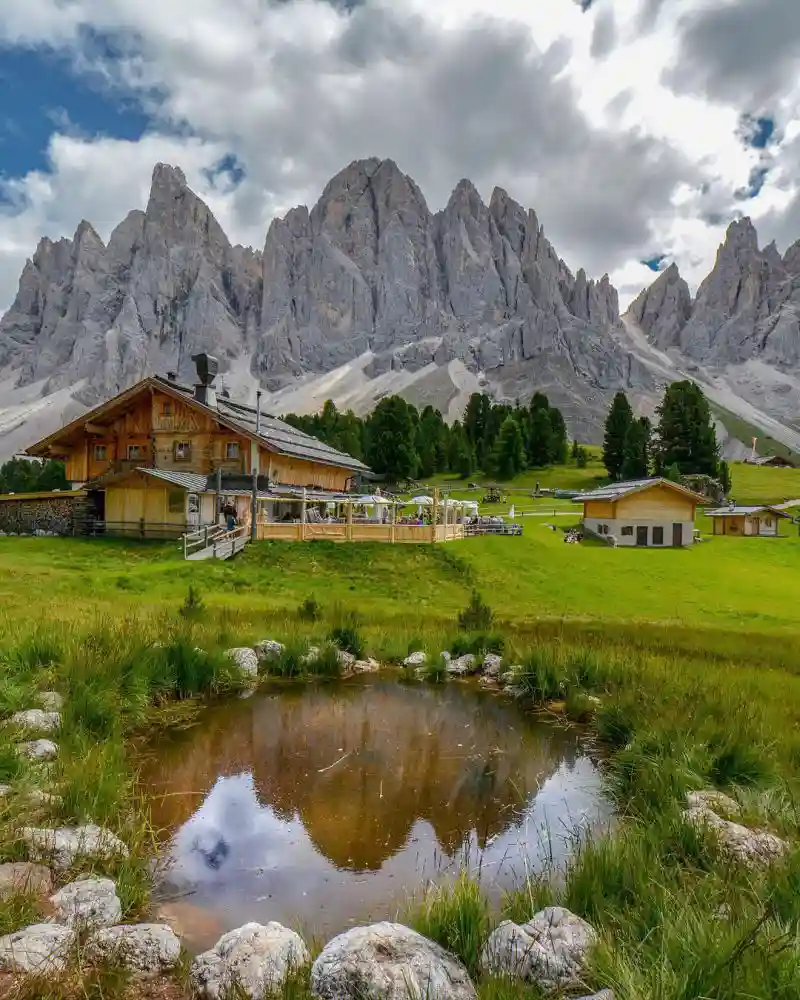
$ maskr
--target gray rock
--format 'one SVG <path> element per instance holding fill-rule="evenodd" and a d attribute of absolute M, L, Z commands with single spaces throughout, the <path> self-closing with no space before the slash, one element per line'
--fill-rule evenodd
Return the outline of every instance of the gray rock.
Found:
<path fill-rule="evenodd" d="M 74 929 L 60 925 L 47 923 L 32 925 L 0 939 L 0 968 L 17 973 L 50 976 L 63 971 L 66 966 L 76 938 Z"/>
<path fill-rule="evenodd" d="M 424 666 L 427 661 L 427 654 L 423 651 L 417 651 L 412 653 L 403 660 L 403 667 L 415 667 Z"/>
<path fill-rule="evenodd" d="M 485 971 L 531 982 L 546 990 L 564 989 L 579 985 L 589 951 L 596 942 L 597 936 L 590 924 L 563 907 L 553 906 L 540 911 L 527 923 L 521 926 L 509 921 L 502 922 L 489 937 L 481 957 L 482 966 Z"/>
<path fill-rule="evenodd" d="M 493 653 L 487 653 L 484 658 L 483 665 L 483 672 L 487 677 L 496 678 L 500 675 L 502 668 L 502 657 Z"/>
<path fill-rule="evenodd" d="M 711 790 L 694 791 L 687 794 L 687 804 L 688 808 L 699 807 L 705 807 L 715 812 L 729 815 L 740 816 L 741 808 L 737 801 L 719 790 Z"/>
<path fill-rule="evenodd" d="M 594 994 L 583 996 L 576 1000 L 614 1000 L 614 995 L 612 990 L 608 989 L 604 989 Z"/>
<path fill-rule="evenodd" d="M 746 866 L 753 868 L 765 866 L 783 857 L 790 848 L 788 843 L 770 832 L 751 828 L 724 819 L 719 816 L 706 805 L 695 805 L 686 809 L 683 814 L 686 821 L 697 828 L 711 830 L 718 839 L 721 846 L 732 858 Z"/>
<path fill-rule="evenodd" d="M 49 896 L 52 891 L 53 883 L 52 873 L 48 867 L 28 862 L 10 862 L 0 864 L 0 899 L 19 893 L 28 893 L 39 896 Z"/>
<path fill-rule="evenodd" d="M 329 941 L 314 963 L 311 974 L 311 993 L 319 1000 L 361 1000 L 368 998 L 389 1000 L 476 1000 L 476 991 L 463 965 L 438 945 L 407 927 L 395 923 L 384 922 L 365 927 L 354 928 Z"/>
<path fill-rule="evenodd" d="M 54 691 L 45 691 L 37 693 L 36 700 L 42 709 L 48 712 L 59 712 L 63 709 L 64 699 L 62 695 Z"/>
<path fill-rule="evenodd" d="M 32 788 L 25 791 L 25 798 L 34 805 L 44 807 L 57 807 L 61 805 L 63 801 L 62 796 L 35 788 Z"/>
<path fill-rule="evenodd" d="M 255 645 L 254 649 L 259 661 L 274 662 L 280 657 L 284 650 L 284 645 L 274 640 L 269 639 L 265 639 Z"/>
<path fill-rule="evenodd" d="M 659 275 L 657 279 L 635 299 L 628 309 L 628 314 L 633 317 L 652 343 L 663 350 L 675 345 L 678 341 L 682 330 L 688 321 L 692 310 L 692 301 L 689 286 L 680 275 L 677 266 L 673 263 Z"/>
<path fill-rule="evenodd" d="M 351 653 L 347 651 L 339 649 L 337 652 L 338 661 L 345 672 L 352 670 L 357 658 Z"/>
<path fill-rule="evenodd" d="M 28 732 L 54 732 L 61 728 L 61 714 L 56 711 L 45 711 L 41 709 L 29 709 L 13 714 L 10 720 L 11 725 Z"/>
<path fill-rule="evenodd" d="M 225 654 L 228 659 L 232 660 L 243 677 L 253 679 L 257 677 L 259 664 L 257 655 L 253 649 L 244 647 L 228 649 Z"/>
<path fill-rule="evenodd" d="M 39 739 L 37 740 L 24 742 L 18 745 L 17 750 L 20 755 L 32 760 L 45 761 L 54 759 L 58 753 L 58 745 L 49 739 Z"/>
<path fill-rule="evenodd" d="M 224 1000 L 231 991 L 236 990 L 251 1000 L 260 1000 L 265 995 L 280 989 L 289 973 L 309 963 L 310 955 L 301 937 L 295 932 L 273 921 L 265 925 L 251 922 L 222 936 L 213 949 L 197 956 L 190 969 L 190 979 L 193 996 L 207 1000 Z"/>
<path fill-rule="evenodd" d="M 447 672 L 455 676 L 467 676 L 476 673 L 481 669 L 476 657 L 472 654 L 465 654 L 452 660 L 446 665 Z"/>
<path fill-rule="evenodd" d="M 368 674 L 380 672 L 381 664 L 376 660 L 372 658 L 364 660 L 357 660 L 353 662 L 350 668 L 350 672 L 354 674 Z"/>
<path fill-rule="evenodd" d="M 75 927 L 80 930 L 95 927 L 111 927 L 121 919 L 122 909 L 120 901 L 116 894 L 116 887 L 113 880 L 106 878 L 89 877 L 68 884 L 63 887 L 50 898 L 53 909 L 53 918 L 56 922 Z"/>
<path fill-rule="evenodd" d="M 57 870 L 66 870 L 73 866 L 78 859 L 85 858 L 107 859 L 113 857 L 127 857 L 129 853 L 127 846 L 111 832 L 92 823 L 82 826 L 51 829 L 45 828 L 23 827 L 20 832 L 20 838 L 26 846 L 29 857 L 33 860 L 48 861 Z"/>
<path fill-rule="evenodd" d="M 122 966 L 139 978 L 153 978 L 171 970 L 179 963 L 181 952 L 181 943 L 171 928 L 163 924 L 146 923 L 133 925 L 119 925 L 98 930 L 91 934 L 85 944 L 85 957 L 95 964 L 110 963 Z"/>

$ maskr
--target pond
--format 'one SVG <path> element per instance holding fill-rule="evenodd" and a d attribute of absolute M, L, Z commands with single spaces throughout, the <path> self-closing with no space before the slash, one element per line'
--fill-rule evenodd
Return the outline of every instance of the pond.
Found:
<path fill-rule="evenodd" d="M 465 866 L 479 872 L 486 892 L 495 899 L 549 862 L 561 863 L 573 848 L 576 832 L 607 819 L 611 809 L 602 794 L 600 777 L 576 730 L 531 717 L 510 700 L 467 684 L 407 685 L 390 678 L 371 678 L 326 685 L 274 689 L 206 709 L 197 726 L 161 737 L 142 754 L 142 777 L 156 827 L 169 833 L 166 870 L 159 888 L 162 916 L 178 927 L 192 950 L 210 947 L 221 933 L 247 922 L 276 920 L 322 938 L 361 922 L 395 917 L 427 880 L 447 878 Z"/>

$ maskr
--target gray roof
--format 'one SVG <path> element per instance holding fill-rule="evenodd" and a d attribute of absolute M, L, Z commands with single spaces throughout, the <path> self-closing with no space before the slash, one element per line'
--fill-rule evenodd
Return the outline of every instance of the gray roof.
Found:
<path fill-rule="evenodd" d="M 713 517 L 729 515 L 749 515 L 761 512 L 765 512 L 774 513 L 779 516 L 790 517 L 779 509 L 768 505 L 760 505 L 758 506 L 745 506 L 723 507 L 712 510 L 706 512 L 708 516 Z"/>
<path fill-rule="evenodd" d="M 208 477 L 200 474 L 140 467 L 136 471 L 162 480 L 191 492 L 205 492 L 208 488 Z"/>
<path fill-rule="evenodd" d="M 260 418 L 258 434 L 256 434 L 257 416 L 255 408 L 235 401 L 217 392 L 217 405 L 215 409 L 197 401 L 191 388 L 156 376 L 157 380 L 171 389 L 192 398 L 196 404 L 202 406 L 212 414 L 222 419 L 230 426 L 240 429 L 247 435 L 257 437 L 271 450 L 279 454 L 360 472 L 369 472 L 368 467 L 358 460 L 325 444 L 317 439 L 262 411 Z"/>
<path fill-rule="evenodd" d="M 643 489 L 650 485 L 663 481 L 659 477 L 639 480 L 613 483 L 582 494 L 581 500 L 606 500 L 613 501 L 619 499 L 623 496 Z"/>

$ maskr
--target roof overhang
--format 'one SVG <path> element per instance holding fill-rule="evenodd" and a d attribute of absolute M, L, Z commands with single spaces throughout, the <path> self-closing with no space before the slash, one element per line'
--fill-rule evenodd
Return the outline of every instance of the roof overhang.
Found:
<path fill-rule="evenodd" d="M 621 491 L 615 494 L 611 492 L 613 487 L 602 488 L 595 492 L 599 495 L 586 494 L 582 499 L 584 503 L 596 501 L 613 503 L 634 495 L 646 492 L 657 487 L 663 486 L 692 500 L 699 505 L 706 505 L 714 502 L 707 497 L 672 481 L 663 478 L 659 478 Z M 609 491 L 607 495 L 602 494 L 603 488 Z"/>

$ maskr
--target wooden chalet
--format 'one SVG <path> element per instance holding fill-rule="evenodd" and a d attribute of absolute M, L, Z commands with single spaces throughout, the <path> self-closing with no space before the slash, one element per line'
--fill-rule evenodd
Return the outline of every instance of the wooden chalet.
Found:
<path fill-rule="evenodd" d="M 257 520 L 265 524 L 300 520 L 300 506 L 310 498 L 318 503 L 333 502 L 356 490 L 369 470 L 363 463 L 261 411 L 260 402 L 255 408 L 236 401 L 213 388 L 217 360 L 207 355 L 197 355 L 198 384 L 193 387 L 182 385 L 173 377 L 148 377 L 28 448 L 27 456 L 64 459 L 72 490 L 81 490 L 91 502 L 94 518 L 106 533 L 152 537 L 176 537 L 205 525 L 217 525 L 223 507 L 236 507 L 238 523 L 251 522 L 255 499 Z"/>
<path fill-rule="evenodd" d="M 653 478 L 634 481 L 614 483 L 583 494 L 584 513 L 583 524 L 586 532 L 616 545 L 659 548 L 691 546 L 694 540 L 694 523 L 698 505 L 708 503 L 707 498 L 683 486 L 662 478 Z"/>
<path fill-rule="evenodd" d="M 731 505 L 706 512 L 713 521 L 713 534 L 743 537 L 761 536 L 766 537 L 780 537 L 780 520 L 792 521 L 792 515 L 778 506 L 739 506 Z"/>

